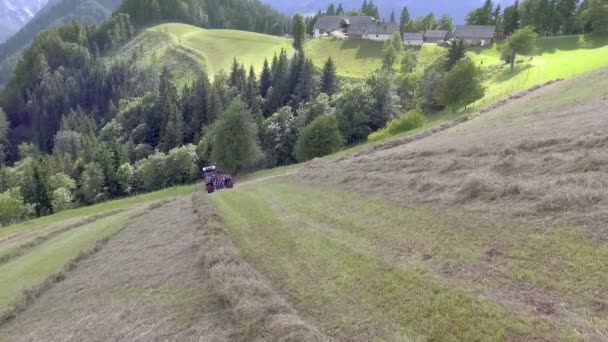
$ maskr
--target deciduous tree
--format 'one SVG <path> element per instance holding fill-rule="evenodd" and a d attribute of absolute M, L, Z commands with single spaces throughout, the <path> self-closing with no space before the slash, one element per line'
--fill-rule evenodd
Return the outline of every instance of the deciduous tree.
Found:
<path fill-rule="evenodd" d="M 463 60 L 457 64 L 451 71 L 447 73 L 441 82 L 437 91 L 437 97 L 443 106 L 452 108 L 455 111 L 466 106 L 483 97 L 485 93 L 479 71 L 472 60 Z"/>

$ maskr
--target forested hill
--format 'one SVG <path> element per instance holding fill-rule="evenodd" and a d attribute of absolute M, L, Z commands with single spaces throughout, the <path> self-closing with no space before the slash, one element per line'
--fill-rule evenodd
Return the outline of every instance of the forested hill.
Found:
<path fill-rule="evenodd" d="M 142 96 L 157 89 L 158 76 L 137 68 L 128 61 L 119 61 L 109 65 L 103 58 L 128 41 L 140 30 L 154 24 L 167 21 L 187 23 L 206 28 L 231 28 L 280 35 L 288 31 L 289 21 L 287 17 L 256 0 L 125 0 L 111 18 L 98 27 L 76 22 L 43 32 L 24 53 L 0 99 L 0 106 L 6 113 L 11 127 L 8 160 L 16 160 L 18 145 L 24 142 L 33 143 L 41 152 L 52 152 L 53 140 L 60 127 L 63 117 L 73 111 L 84 113 L 100 125 L 104 124 L 116 114 L 116 108 L 121 100 Z"/>
<path fill-rule="evenodd" d="M 112 13 L 121 5 L 119 12 L 129 14 L 133 25 L 139 28 L 163 21 L 172 21 L 186 23 L 202 27 L 215 28 L 227 28 L 279 35 L 287 32 L 289 23 L 287 17 L 279 13 L 270 7 L 257 1 L 229 0 L 182 0 L 178 1 L 148 0 L 132 0 L 128 1 L 116 0 L 60 0 L 51 2 L 32 21 L 5 43 L 0 46 L 0 87 L 7 84 L 22 52 L 41 31 L 77 20 L 88 23 L 99 24 L 108 19 Z"/>
<path fill-rule="evenodd" d="M 0 46 L 0 86 L 7 83 L 18 60 L 23 49 L 27 47 L 40 32 L 50 28 L 66 24 L 75 20 L 79 20 L 88 23 L 99 24 L 108 19 L 113 12 L 120 6 L 121 0 L 62 0 L 60 1 L 50 1 L 44 9 L 18 32 Z"/>

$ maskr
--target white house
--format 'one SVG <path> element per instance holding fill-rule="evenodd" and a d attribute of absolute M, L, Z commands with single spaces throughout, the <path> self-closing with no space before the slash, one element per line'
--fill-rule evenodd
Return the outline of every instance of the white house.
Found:
<path fill-rule="evenodd" d="M 397 23 L 387 22 L 374 22 L 366 27 L 365 32 L 361 38 L 371 40 L 378 41 L 386 41 L 395 33 L 400 31 L 400 27 Z"/>
<path fill-rule="evenodd" d="M 420 32 L 407 32 L 403 34 L 403 40 L 405 45 L 408 46 L 422 46 L 424 43 L 424 34 Z"/>

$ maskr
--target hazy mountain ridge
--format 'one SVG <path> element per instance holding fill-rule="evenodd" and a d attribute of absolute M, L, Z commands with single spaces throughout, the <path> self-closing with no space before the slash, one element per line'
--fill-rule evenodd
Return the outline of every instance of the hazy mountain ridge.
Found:
<path fill-rule="evenodd" d="M 46 4 L 48 0 L 0 0 L 0 42 L 4 42 L 21 28 L 35 16 Z"/>
<path fill-rule="evenodd" d="M 0 87 L 7 83 L 16 64 L 22 50 L 29 45 L 34 38 L 41 32 L 49 28 L 65 24 L 75 20 L 99 24 L 108 18 L 111 14 L 122 2 L 122 0 L 49 0 L 45 7 L 38 11 L 37 15 L 26 24 L 19 31 L 15 33 L 2 44 L 0 44 Z M 47 1 L 45 0 L 35 0 L 38 1 Z"/>
<path fill-rule="evenodd" d="M 398 17 L 403 7 L 407 5 L 412 16 L 419 16 L 432 12 L 438 15 L 447 13 L 454 17 L 456 23 L 463 23 L 468 12 L 482 5 L 483 0 L 461 0 L 459 1 L 447 0 L 376 0 L 373 3 L 378 6 L 382 16 L 387 20 L 394 9 Z M 279 10 L 289 14 L 292 14 L 297 12 L 311 14 L 327 8 L 328 4 L 333 2 L 337 6 L 340 2 L 346 10 L 360 8 L 364 0 L 304 0 L 300 1 L 268 0 L 262 0 Z M 498 0 L 503 8 L 508 5 L 514 2 L 513 0 Z"/>

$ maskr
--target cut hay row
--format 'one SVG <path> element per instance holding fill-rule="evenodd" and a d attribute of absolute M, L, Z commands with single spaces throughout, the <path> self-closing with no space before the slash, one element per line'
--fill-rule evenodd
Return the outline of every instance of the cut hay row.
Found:
<path fill-rule="evenodd" d="M 0 244 L 0 266 L 16 258 L 25 254 L 34 248 L 48 241 L 53 238 L 71 230 L 85 225 L 93 223 L 101 219 L 121 213 L 124 210 L 119 210 L 92 216 L 60 228 L 55 230 L 52 230 L 48 233 L 36 237 L 26 242 L 16 245 L 13 247 L 4 247 Z M 19 238 L 21 234 L 17 234 L 15 237 Z M 3 248 L 6 251 L 1 252 Z"/>
<path fill-rule="evenodd" d="M 142 210 L 137 210 L 128 216 L 127 221 L 111 234 L 96 241 L 87 248 L 81 251 L 73 258 L 68 261 L 60 270 L 49 275 L 39 284 L 26 288 L 22 289 L 21 294 L 8 305 L 8 307 L 0 311 L 0 327 L 8 323 L 25 311 L 39 298 L 46 292 L 52 288 L 58 283 L 66 279 L 69 273 L 75 270 L 81 262 L 87 259 L 100 251 L 107 242 L 114 236 L 123 230 L 128 226 L 128 221 L 141 216 L 150 211 L 158 208 L 166 203 L 166 201 L 153 204 Z"/>
<path fill-rule="evenodd" d="M 242 258 L 239 251 L 225 233 L 222 219 L 216 211 L 215 207 L 208 202 L 203 194 L 193 195 L 194 208 L 200 220 L 198 247 L 201 251 L 203 264 L 208 270 L 215 289 L 230 309 L 238 323 L 242 327 L 232 340 L 245 341 L 324 341 L 329 340 L 314 327 L 303 321 L 287 301 L 275 292 L 268 280 L 246 262 Z"/>

